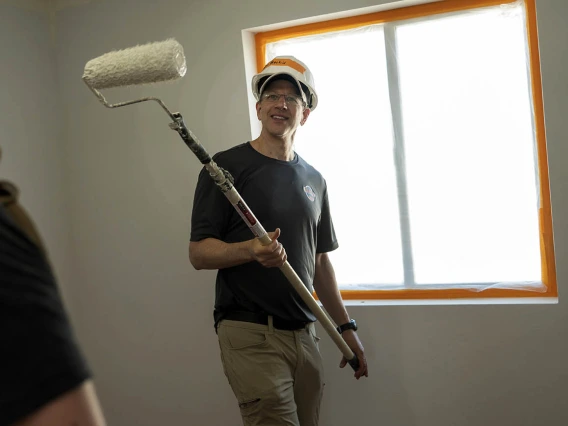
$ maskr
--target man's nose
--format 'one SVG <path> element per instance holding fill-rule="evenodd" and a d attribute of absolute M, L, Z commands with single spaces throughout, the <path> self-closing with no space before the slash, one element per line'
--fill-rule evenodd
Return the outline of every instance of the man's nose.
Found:
<path fill-rule="evenodd" d="M 277 107 L 282 108 L 288 109 L 288 106 L 285 99 L 285 95 L 280 95 L 277 103 Z"/>

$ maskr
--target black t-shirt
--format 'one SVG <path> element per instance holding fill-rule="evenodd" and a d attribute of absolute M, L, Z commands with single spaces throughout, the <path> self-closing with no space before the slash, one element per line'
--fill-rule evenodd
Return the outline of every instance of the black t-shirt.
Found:
<path fill-rule="evenodd" d="M 312 291 L 316 254 L 332 251 L 338 247 L 329 207 L 326 183 L 320 173 L 296 154 L 293 161 L 287 162 L 267 157 L 258 152 L 248 142 L 217 154 L 212 158 L 219 166 L 231 173 L 236 189 L 267 232 L 280 228 L 281 232 L 279 239 L 286 251 L 289 263 L 309 290 Z M 253 312 L 263 312 L 287 320 L 316 321 L 315 317 L 281 271 L 277 268 L 266 268 L 256 261 L 219 270 L 216 278 L 215 321 L 219 320 L 224 312 L 238 310 Z M 200 173 L 195 193 L 192 215 L 191 242 L 213 237 L 228 243 L 246 241 L 255 237 L 226 197 L 216 185 L 204 168 Z"/>
<path fill-rule="evenodd" d="M 55 398 L 79 385 L 91 375 L 85 361 L 76 344 L 52 271 L 44 254 L 16 224 L 0 203 L 0 426 L 12 424 Z"/>

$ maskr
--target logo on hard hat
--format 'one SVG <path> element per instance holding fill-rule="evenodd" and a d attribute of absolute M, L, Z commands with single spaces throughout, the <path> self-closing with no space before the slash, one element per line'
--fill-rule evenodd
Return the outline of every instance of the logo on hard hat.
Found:
<path fill-rule="evenodd" d="M 265 69 L 271 66 L 287 66 L 303 74 L 306 70 L 302 65 L 292 60 L 288 59 L 274 59 L 268 63 L 264 68 Z"/>

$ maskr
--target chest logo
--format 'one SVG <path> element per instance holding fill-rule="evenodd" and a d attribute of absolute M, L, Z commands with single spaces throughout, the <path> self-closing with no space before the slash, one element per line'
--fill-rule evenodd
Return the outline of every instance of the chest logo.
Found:
<path fill-rule="evenodd" d="M 316 195 L 312 188 L 309 186 L 304 186 L 303 189 L 308 199 L 313 202 L 315 201 Z"/>

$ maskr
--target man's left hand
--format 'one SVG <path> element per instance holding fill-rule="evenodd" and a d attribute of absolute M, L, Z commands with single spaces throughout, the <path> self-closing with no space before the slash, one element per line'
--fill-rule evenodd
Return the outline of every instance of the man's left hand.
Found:
<path fill-rule="evenodd" d="M 356 332 L 352 330 L 347 330 L 342 333 L 343 338 L 347 344 L 357 357 L 359 361 L 359 369 L 355 372 L 354 377 L 358 380 L 363 376 L 368 377 L 368 368 L 366 358 L 364 353 L 364 349 L 360 341 Z M 347 360 L 344 356 L 340 364 L 340 368 L 344 368 L 348 364 Z"/>

